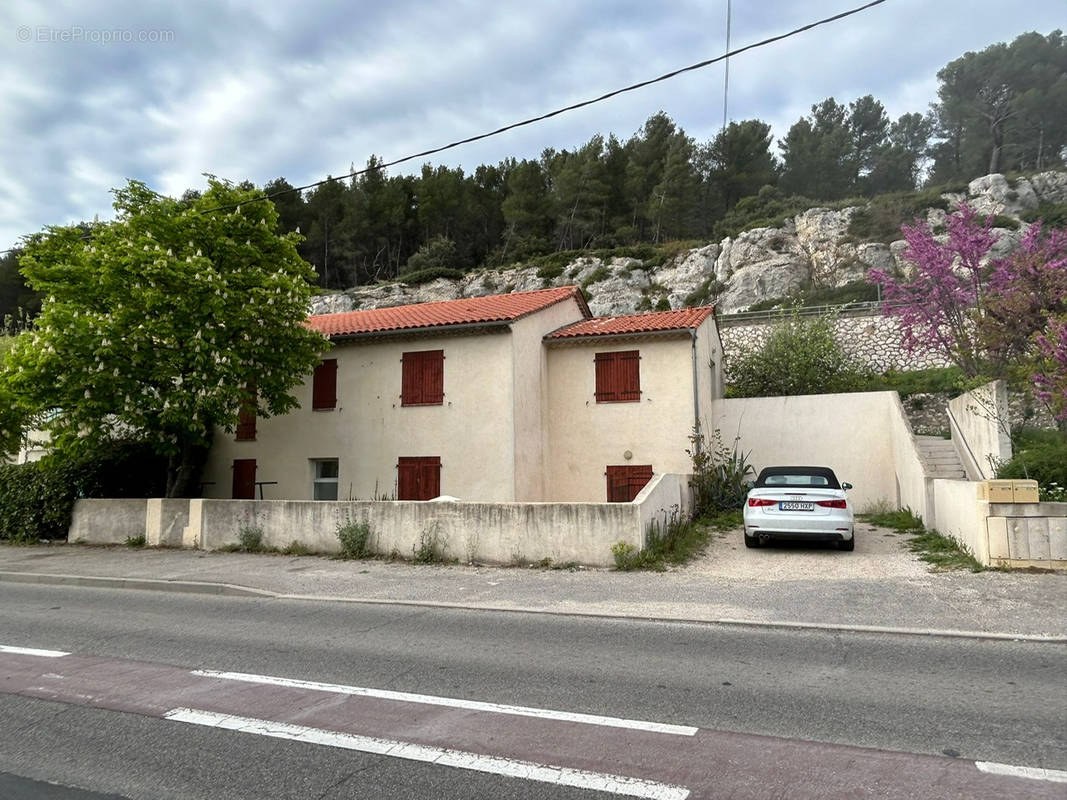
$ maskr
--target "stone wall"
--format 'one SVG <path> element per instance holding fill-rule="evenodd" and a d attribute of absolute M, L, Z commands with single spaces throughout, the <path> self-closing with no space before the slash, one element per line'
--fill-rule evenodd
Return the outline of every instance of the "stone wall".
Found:
<path fill-rule="evenodd" d="M 940 354 L 930 351 L 915 351 L 910 353 L 902 346 L 899 320 L 876 311 L 869 313 L 841 315 L 834 320 L 836 339 L 844 351 L 860 363 L 878 374 L 893 369 L 904 371 L 949 366 L 949 362 Z M 782 316 L 737 323 L 725 316 L 719 318 L 720 330 L 726 362 L 724 378 L 728 383 L 730 375 L 731 356 L 745 349 L 758 349 L 765 342 L 773 326 Z"/>

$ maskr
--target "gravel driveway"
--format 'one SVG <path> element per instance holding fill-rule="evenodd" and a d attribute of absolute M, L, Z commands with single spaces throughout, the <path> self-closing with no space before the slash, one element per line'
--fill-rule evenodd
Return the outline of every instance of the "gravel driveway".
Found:
<path fill-rule="evenodd" d="M 774 542 L 755 549 L 745 548 L 741 526 L 723 534 L 714 534 L 711 542 L 703 555 L 677 571 L 723 578 L 769 580 L 839 579 L 843 580 L 869 578 L 888 579 L 922 578 L 928 574 L 929 566 L 905 546 L 909 536 L 863 522 L 855 521 L 856 548 L 851 552 L 838 551 L 834 544 L 793 542 Z"/>

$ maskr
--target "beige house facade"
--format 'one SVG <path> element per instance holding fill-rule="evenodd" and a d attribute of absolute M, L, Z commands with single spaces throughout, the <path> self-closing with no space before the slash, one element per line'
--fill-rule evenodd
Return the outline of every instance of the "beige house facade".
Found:
<path fill-rule="evenodd" d="M 643 486 L 641 470 L 612 470 L 608 467 L 650 466 L 653 473 L 687 472 L 686 439 L 721 387 L 721 349 L 711 308 L 593 320 L 579 288 L 561 288 L 312 317 L 308 323 L 329 337 L 333 345 L 320 366 L 296 392 L 300 408 L 281 416 L 264 419 L 245 417 L 236 434 L 218 430 L 204 474 L 203 497 L 290 500 L 425 500 L 442 495 L 478 502 L 601 501 L 612 499 L 608 477 L 625 474 L 627 489 Z M 617 390 L 625 380 L 626 399 L 599 394 L 597 389 Z"/>

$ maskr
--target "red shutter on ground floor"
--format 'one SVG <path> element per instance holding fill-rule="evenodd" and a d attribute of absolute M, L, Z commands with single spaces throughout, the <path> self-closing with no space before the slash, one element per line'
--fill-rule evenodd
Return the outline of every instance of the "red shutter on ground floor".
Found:
<path fill-rule="evenodd" d="M 335 408 L 337 399 L 336 391 L 337 379 L 337 359 L 324 359 L 315 369 L 313 377 L 313 389 L 312 408 L 316 410 L 331 409 Z"/>
<path fill-rule="evenodd" d="M 255 459 L 235 459 L 233 463 L 232 499 L 255 499 L 255 485 L 257 465 Z"/>
<path fill-rule="evenodd" d="M 431 457 L 398 457 L 398 471 L 397 500 L 429 500 L 440 495 L 440 482 L 441 460 L 439 456 Z"/>
<path fill-rule="evenodd" d="M 620 465 L 606 467 L 607 490 L 607 502 L 631 502 L 640 492 L 653 476 L 653 470 L 651 465 Z"/>

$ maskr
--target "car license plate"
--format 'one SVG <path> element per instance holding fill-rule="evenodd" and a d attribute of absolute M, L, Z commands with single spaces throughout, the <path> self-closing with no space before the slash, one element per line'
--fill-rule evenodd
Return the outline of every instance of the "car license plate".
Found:
<path fill-rule="evenodd" d="M 815 505 L 811 502 L 785 501 L 779 501 L 779 510 L 784 511 L 812 511 Z"/>

